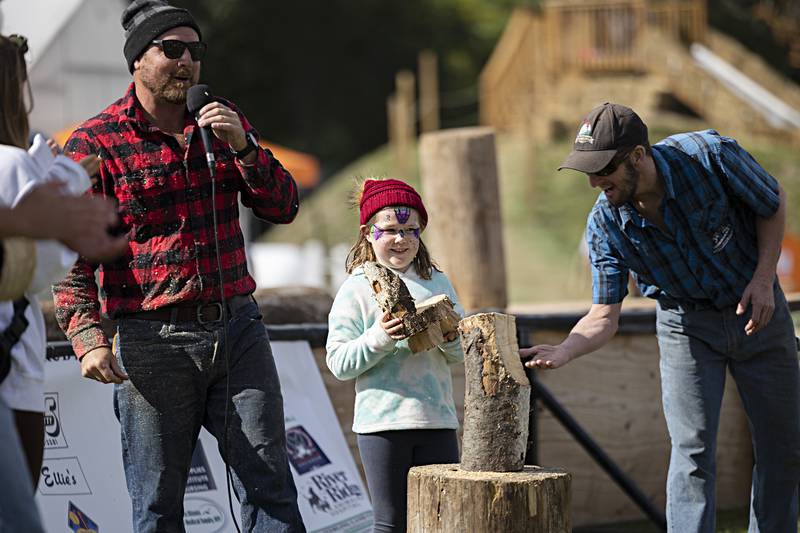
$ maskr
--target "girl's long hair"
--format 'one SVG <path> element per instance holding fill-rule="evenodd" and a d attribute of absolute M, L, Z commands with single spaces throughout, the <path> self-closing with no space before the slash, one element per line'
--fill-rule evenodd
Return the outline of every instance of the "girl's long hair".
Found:
<path fill-rule="evenodd" d="M 346 273 L 351 273 L 359 266 L 368 261 L 376 262 L 377 260 L 371 244 L 367 238 L 366 232 L 359 231 L 359 235 L 357 240 L 350 250 L 346 260 Z M 419 244 L 419 249 L 412 263 L 418 275 L 424 279 L 431 280 L 434 270 L 442 272 L 441 270 L 433 261 L 420 235 Z M 381 178 L 369 177 L 371 178 L 362 178 L 357 181 L 353 202 L 356 210 L 358 211 L 364 183 L 367 179 L 374 180 Z M 375 215 L 368 221 L 367 226 L 373 223 Z M 384 208 L 398 207 L 400 206 L 387 206 Z"/>
<path fill-rule="evenodd" d="M 23 86 L 27 84 L 27 71 L 23 51 L 18 44 L 7 37 L 0 35 L 0 144 L 11 145 L 26 149 L 28 145 L 29 125 L 27 112 L 23 95 Z"/>

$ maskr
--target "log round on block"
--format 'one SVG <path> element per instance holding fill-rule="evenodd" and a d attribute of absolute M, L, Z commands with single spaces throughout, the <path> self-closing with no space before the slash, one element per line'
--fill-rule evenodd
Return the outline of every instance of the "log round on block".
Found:
<path fill-rule="evenodd" d="M 530 401 L 530 384 L 521 363 L 516 336 L 515 320 L 513 316 L 499 313 L 482 313 L 467 317 L 458 324 L 465 357 L 465 408 L 461 466 L 463 470 L 506 472 L 523 470 L 527 443 Z"/>
<path fill-rule="evenodd" d="M 521 472 L 473 472 L 461 470 L 453 464 L 412 467 L 408 477 L 407 529 L 409 533 L 495 532 L 512 533 L 522 532 L 565 533 L 571 531 L 570 509 L 571 505 L 571 476 L 565 470 L 527 466 Z"/>

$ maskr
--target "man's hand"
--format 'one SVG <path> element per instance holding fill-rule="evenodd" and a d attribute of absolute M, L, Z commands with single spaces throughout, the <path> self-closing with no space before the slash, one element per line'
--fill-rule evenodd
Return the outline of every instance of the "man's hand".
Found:
<path fill-rule="evenodd" d="M 120 368 L 110 348 L 103 346 L 94 349 L 86 353 L 80 360 L 81 368 L 81 373 L 84 378 L 93 379 L 103 383 L 114 383 L 119 384 L 128 379 L 128 375 Z"/>
<path fill-rule="evenodd" d="M 392 318 L 390 313 L 387 312 L 382 315 L 380 325 L 393 340 L 401 340 L 407 337 L 405 334 L 404 327 L 401 320 L 398 318 Z"/>
<path fill-rule="evenodd" d="M 232 150 L 237 151 L 244 149 L 247 143 L 246 134 L 237 113 L 220 102 L 213 102 L 206 105 L 199 111 L 197 120 L 200 127 L 210 127 L 214 133 L 221 141 L 225 142 L 230 146 Z"/>
<path fill-rule="evenodd" d="M 19 235 L 35 239 L 56 239 L 91 261 L 105 261 L 121 255 L 127 248 L 127 237 L 111 237 L 106 230 L 115 225 L 118 219 L 115 205 L 112 201 L 101 197 L 85 196 L 75 197 L 66 195 L 64 185 L 58 182 L 49 182 L 36 187 L 29 193 L 14 207 L 15 223 L 19 225 Z"/>
<path fill-rule="evenodd" d="M 555 369 L 564 366 L 574 358 L 560 345 L 555 346 L 549 345 L 537 345 L 532 347 L 520 349 L 519 353 L 522 360 L 530 359 L 523 364 L 528 368 L 549 369 Z"/>
<path fill-rule="evenodd" d="M 744 290 L 742 297 L 737 306 L 736 314 L 741 315 L 745 313 L 749 305 L 752 306 L 752 313 L 750 319 L 745 326 L 745 332 L 748 336 L 753 334 L 768 324 L 771 319 L 775 309 L 774 295 L 773 290 L 773 280 L 758 277 L 754 277 Z"/>

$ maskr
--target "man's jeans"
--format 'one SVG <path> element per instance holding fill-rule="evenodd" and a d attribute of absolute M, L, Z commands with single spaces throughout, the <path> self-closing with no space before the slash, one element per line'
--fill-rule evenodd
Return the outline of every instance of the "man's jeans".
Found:
<path fill-rule="evenodd" d="M 717 432 L 726 373 L 729 369 L 739 391 L 749 424 L 755 457 L 751 498 L 750 533 L 797 533 L 798 485 L 800 481 L 800 374 L 794 329 L 783 292 L 775 285 L 775 313 L 768 325 L 749 338 L 743 331 L 751 310 L 740 316 L 735 315 L 735 306 L 720 311 L 715 309 L 687 309 L 679 305 L 659 304 L 657 315 L 657 331 L 661 355 L 660 363 L 664 412 L 672 443 L 672 450 L 667 483 L 667 517 L 670 533 L 711 532 L 715 531 L 715 497 Z"/>
<path fill-rule="evenodd" d="M 229 322 L 230 370 L 227 380 L 224 339 L 221 321 L 203 326 L 196 322 L 171 323 L 137 319 L 121 319 L 117 332 L 115 356 L 131 379 L 115 386 L 114 406 L 121 425 L 123 460 L 128 488 L 132 502 L 135 533 L 183 532 L 183 499 L 193 451 L 201 425 L 217 438 L 220 452 L 230 465 L 234 488 L 242 507 L 241 524 L 243 532 L 304 531 L 297 504 L 297 496 L 286 453 L 284 419 L 279 380 L 266 333 L 257 305 L 252 303 L 240 308 Z M 226 440 L 225 413 L 228 397 L 232 398 Z M 225 531 L 233 530 L 233 524 L 227 524 Z M 226 441 L 231 449 L 226 454 Z"/>

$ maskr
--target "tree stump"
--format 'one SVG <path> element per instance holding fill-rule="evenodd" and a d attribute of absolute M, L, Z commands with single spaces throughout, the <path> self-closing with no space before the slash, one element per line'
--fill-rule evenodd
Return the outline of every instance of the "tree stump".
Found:
<path fill-rule="evenodd" d="M 455 465 L 429 465 L 411 468 L 408 479 L 408 513 L 407 532 L 412 533 L 446 533 L 459 532 L 492 533 L 496 532 L 509 533 L 535 532 L 550 533 L 567 533 L 571 531 L 570 509 L 571 501 L 570 493 L 571 477 L 565 470 L 527 466 L 522 471 L 513 473 L 473 472 L 461 470 Z"/>
<path fill-rule="evenodd" d="M 483 313 L 467 317 L 458 324 L 465 357 L 465 375 L 466 385 L 464 426 L 461 465 L 462 470 L 505 472 L 519 471 L 523 469 L 527 444 L 530 401 L 530 384 L 521 363 L 516 336 L 515 320 L 513 316 L 497 313 Z"/>
<path fill-rule="evenodd" d="M 364 265 L 364 272 L 372 287 L 379 307 L 385 312 L 389 312 L 393 318 L 400 318 L 408 338 L 408 345 L 413 354 L 428 350 L 446 341 L 455 340 L 458 334 L 457 328 L 460 316 L 455 312 L 453 302 L 445 295 L 437 295 L 416 304 L 403 280 L 389 269 L 377 263 L 367 261 Z"/>

